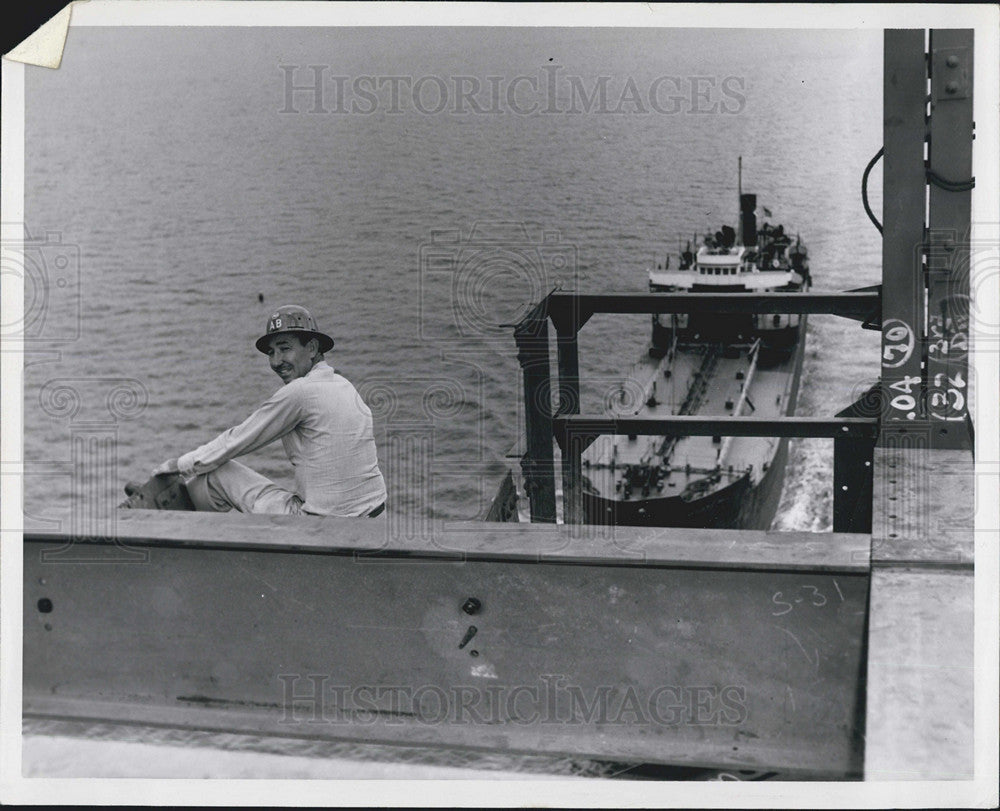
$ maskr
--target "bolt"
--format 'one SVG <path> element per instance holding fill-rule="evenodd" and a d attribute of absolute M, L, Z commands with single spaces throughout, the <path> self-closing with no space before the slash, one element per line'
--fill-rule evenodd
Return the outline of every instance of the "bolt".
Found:
<path fill-rule="evenodd" d="M 477 599 L 473 597 L 469 597 L 462 605 L 462 609 L 466 614 L 471 615 L 478 613 L 481 608 L 481 602 Z"/>

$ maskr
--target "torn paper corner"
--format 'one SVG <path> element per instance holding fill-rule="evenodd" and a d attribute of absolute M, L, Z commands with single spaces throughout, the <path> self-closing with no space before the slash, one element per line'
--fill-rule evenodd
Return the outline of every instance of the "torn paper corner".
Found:
<path fill-rule="evenodd" d="M 3 57 L 13 61 L 55 69 L 60 66 L 71 17 L 71 10 L 73 3 L 70 3 Z"/>

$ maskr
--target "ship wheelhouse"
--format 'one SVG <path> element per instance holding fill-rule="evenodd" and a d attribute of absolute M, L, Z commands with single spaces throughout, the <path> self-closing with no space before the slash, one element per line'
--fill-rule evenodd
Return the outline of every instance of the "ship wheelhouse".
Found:
<path fill-rule="evenodd" d="M 748 272 L 752 272 L 754 268 L 749 266 L 747 260 L 748 250 L 742 246 L 735 246 L 731 248 L 717 248 L 703 247 L 699 249 L 694 268 L 694 273 L 698 278 L 694 281 L 698 284 L 714 284 L 714 279 L 718 277 L 727 277 L 724 284 L 728 285 L 733 283 L 733 277 Z"/>
<path fill-rule="evenodd" d="M 705 293 L 751 293 L 804 291 L 810 286 L 806 248 L 797 237 L 794 241 L 785 234 L 783 227 L 766 223 L 758 230 L 754 214 L 756 195 L 741 195 L 741 219 L 739 231 L 725 226 L 713 235 L 709 234 L 695 252 L 688 242 L 688 248 L 680 253 L 676 269 L 670 269 L 670 261 L 649 270 L 649 288 L 651 292 Z M 653 354 L 665 353 L 677 340 L 681 343 L 712 341 L 725 344 L 747 342 L 759 337 L 769 344 L 790 346 L 797 341 L 801 317 L 796 314 L 752 314 L 722 318 L 710 315 L 678 314 L 653 315 Z"/>

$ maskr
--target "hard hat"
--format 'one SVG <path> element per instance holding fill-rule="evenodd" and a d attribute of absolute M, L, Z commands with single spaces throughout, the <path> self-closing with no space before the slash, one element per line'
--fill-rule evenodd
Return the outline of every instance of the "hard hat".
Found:
<path fill-rule="evenodd" d="M 319 345 L 319 352 L 324 353 L 330 350 L 334 345 L 334 340 L 329 336 L 319 331 L 314 319 L 306 308 L 294 305 L 287 305 L 277 308 L 267 319 L 265 335 L 261 336 L 255 343 L 256 348 L 261 352 L 266 354 L 269 346 L 269 341 L 272 336 L 279 334 L 299 334 L 304 333 L 318 339 Z"/>

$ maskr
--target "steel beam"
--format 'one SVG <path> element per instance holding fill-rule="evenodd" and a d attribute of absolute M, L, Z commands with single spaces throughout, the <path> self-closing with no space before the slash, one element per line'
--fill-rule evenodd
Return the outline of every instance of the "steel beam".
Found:
<path fill-rule="evenodd" d="M 872 527 L 873 461 L 875 445 L 874 438 L 839 437 L 834 438 L 833 527 L 834 532 L 846 532 L 869 533 Z"/>
<path fill-rule="evenodd" d="M 771 770 L 837 778 L 860 775 L 858 677 L 869 575 L 865 536 L 823 535 L 821 544 L 802 534 L 617 528 L 615 543 L 569 543 L 573 527 L 477 524 L 416 541 L 385 538 L 385 523 L 345 519 L 151 512 L 121 520 L 117 540 L 145 548 L 149 561 L 139 566 L 46 564 L 42 550 L 66 543 L 58 534 L 27 537 L 24 548 L 23 713 L 29 717 L 130 723 L 328 740 L 344 740 L 614 759 L 625 762 Z M 524 556 L 555 541 L 562 540 L 549 561 Z M 359 554 L 380 546 L 388 559 Z M 450 545 L 457 559 L 440 559 Z"/>
<path fill-rule="evenodd" d="M 549 311 L 555 319 L 563 314 L 578 330 L 594 313 L 634 314 L 673 313 L 777 313 L 832 314 L 857 320 L 878 322 L 882 297 L 877 289 L 834 293 L 583 293 L 556 291 L 548 296 Z"/>
<path fill-rule="evenodd" d="M 470 561 L 652 567 L 725 568 L 752 571 L 788 571 L 867 575 L 870 538 L 862 534 L 823 534 L 822 544 L 810 543 L 813 533 L 685 528 L 615 527 L 616 544 L 610 545 L 602 539 L 587 537 L 570 544 L 573 529 L 564 525 L 542 526 L 526 523 L 449 522 L 433 536 L 394 537 L 383 522 L 309 516 L 273 516 L 218 513 L 130 510 L 119 515 L 114 538 L 75 536 L 56 530 L 25 531 L 26 556 L 70 543 L 89 550 L 108 549 L 113 554 L 116 545 L 139 550 L 147 563 L 155 550 L 177 547 L 225 550 L 235 559 L 244 551 L 349 556 L 361 567 L 370 559 Z M 86 560 L 117 563 L 121 561 L 87 551 Z M 39 563 L 54 566 L 60 562 L 44 554 Z M 117 566 L 119 574 L 127 567 Z"/>
<path fill-rule="evenodd" d="M 925 31 L 921 29 L 886 30 L 884 37 L 883 211 L 882 352 L 883 421 L 888 427 L 925 419 L 921 338 L 926 334 L 924 281 L 922 268 L 926 195 L 924 156 L 927 73 L 925 61 Z M 892 435 L 884 432 L 882 441 L 892 441 Z"/>
<path fill-rule="evenodd" d="M 849 438 L 861 440 L 873 440 L 878 434 L 878 421 L 873 418 L 835 418 L 787 417 L 779 419 L 762 419 L 751 417 L 672 416 L 659 418 L 622 417 L 618 418 L 587 415 L 570 417 L 555 417 L 552 422 L 557 439 L 569 436 L 613 434 L 618 435 L 687 436 L 740 436 L 816 438 Z"/>
<path fill-rule="evenodd" d="M 557 333 L 558 415 L 578 414 L 580 410 L 580 380 L 579 376 L 578 323 L 563 310 L 550 313 Z M 579 467 L 579 454 L 563 453 L 561 459 L 564 505 L 564 517 L 567 523 L 579 524 L 583 521 L 578 507 L 580 503 L 581 471 Z"/>
<path fill-rule="evenodd" d="M 529 498 L 532 522 L 556 523 L 555 499 L 554 458 L 552 444 L 551 381 L 549 365 L 549 348 L 546 304 L 548 300 L 544 300 L 515 327 L 515 338 L 518 348 L 518 358 L 523 374 L 524 397 L 527 449 L 525 458 L 522 462 L 526 490 Z"/>
<path fill-rule="evenodd" d="M 974 730 L 977 720 L 974 678 L 974 581 L 982 563 L 975 561 L 975 472 L 969 451 L 931 448 L 920 451 L 898 446 L 876 450 L 867 655 L 867 716 L 865 724 L 865 777 L 869 780 L 971 780 L 974 774 Z"/>
<path fill-rule="evenodd" d="M 969 279 L 973 118 L 973 31 L 968 29 L 946 29 L 931 31 L 931 104 L 928 176 L 930 180 L 929 223 L 927 265 L 928 308 L 927 339 L 927 416 L 937 424 L 930 437 L 931 447 L 972 449 L 968 410 L 968 363 L 970 318 Z"/>

